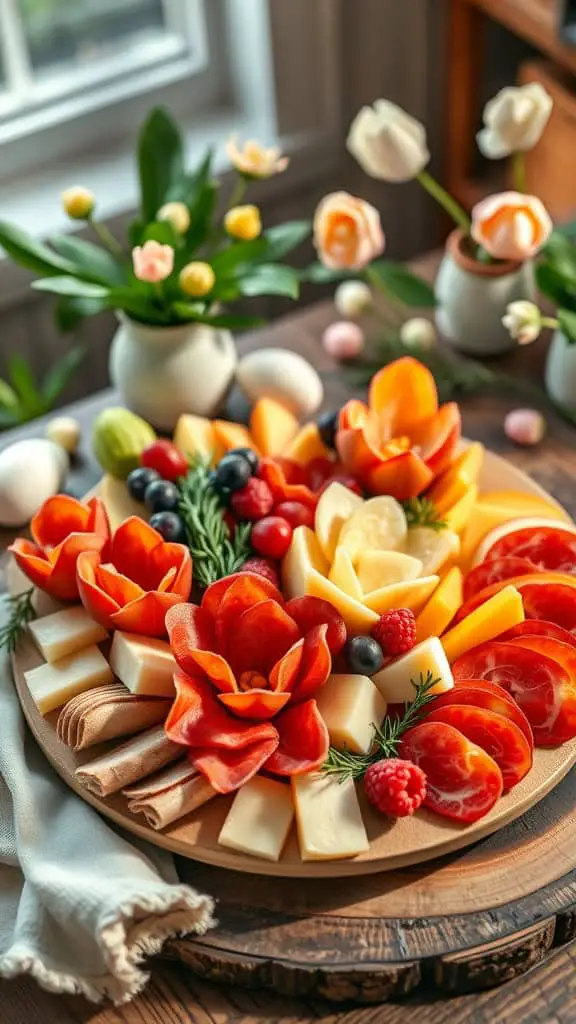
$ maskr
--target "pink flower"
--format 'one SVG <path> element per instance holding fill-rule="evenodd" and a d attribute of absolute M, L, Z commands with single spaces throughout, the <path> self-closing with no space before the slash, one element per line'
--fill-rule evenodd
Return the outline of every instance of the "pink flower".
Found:
<path fill-rule="evenodd" d="M 328 194 L 318 205 L 314 219 L 314 243 L 322 263 L 330 269 L 361 270 L 385 249 L 385 239 L 378 211 L 369 203 L 346 192 L 342 191 Z"/>
<path fill-rule="evenodd" d="M 364 347 L 365 341 L 362 329 L 355 323 L 348 321 L 337 321 L 328 326 L 324 332 L 322 339 L 322 344 L 326 352 L 335 359 L 340 360 L 352 359 L 358 356 Z"/>
<path fill-rule="evenodd" d="M 495 259 L 522 261 L 535 255 L 548 239 L 553 227 L 551 219 L 541 200 L 536 197 L 511 191 L 492 195 L 481 201 L 472 209 L 472 238 L 479 244 Z"/>
<path fill-rule="evenodd" d="M 135 246 L 132 252 L 134 274 L 139 280 L 152 283 L 160 282 L 169 277 L 172 272 L 174 264 L 174 251 L 172 247 L 150 239 L 142 246 Z"/>

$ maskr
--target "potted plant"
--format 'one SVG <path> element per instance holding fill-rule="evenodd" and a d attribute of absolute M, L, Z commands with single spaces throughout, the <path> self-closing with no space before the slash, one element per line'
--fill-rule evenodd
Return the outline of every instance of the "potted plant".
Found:
<path fill-rule="evenodd" d="M 282 261 L 310 232 L 309 221 L 294 221 L 263 231 L 259 207 L 242 202 L 249 182 L 283 172 L 288 162 L 278 151 L 249 142 L 241 149 L 234 138 L 228 143 L 228 154 L 238 177 L 223 217 L 217 213 L 219 182 L 214 178 L 210 151 L 193 171 L 186 170 L 182 135 L 166 110 L 154 109 L 142 127 L 137 144 L 141 202 L 138 218 L 130 225 L 125 245 L 117 242 L 106 227 L 96 219 L 96 198 L 87 188 L 72 188 L 62 195 L 68 216 L 93 228 L 99 245 L 70 234 L 55 238 L 45 245 L 11 224 L 0 222 L 0 242 L 11 259 L 39 275 L 31 287 L 56 295 L 59 324 L 67 326 L 104 309 L 114 309 L 120 322 L 110 353 L 110 375 L 125 404 L 162 430 L 171 430 L 182 411 L 208 415 L 215 412 L 230 385 L 237 361 L 231 330 L 251 327 L 260 320 L 234 312 L 234 303 L 241 298 L 271 295 L 298 298 L 299 274 Z"/>
<path fill-rule="evenodd" d="M 456 223 L 456 228 L 448 237 L 445 254 L 436 279 L 436 318 L 439 329 L 454 346 L 467 353 L 490 355 L 507 350 L 514 343 L 501 321 L 511 301 L 533 299 L 535 292 L 533 259 L 549 237 L 552 227 L 549 215 L 538 198 L 524 193 L 523 153 L 533 147 L 543 133 L 553 101 L 538 83 L 502 90 L 484 109 L 484 129 L 478 134 L 478 144 L 484 155 L 493 159 L 513 155 L 517 191 L 508 191 L 490 196 L 477 204 L 469 215 L 426 169 L 430 158 L 424 126 L 396 105 L 386 100 L 379 100 L 371 107 L 364 107 L 353 121 L 348 138 L 348 148 L 369 176 L 389 182 L 401 182 L 416 179 Z"/>

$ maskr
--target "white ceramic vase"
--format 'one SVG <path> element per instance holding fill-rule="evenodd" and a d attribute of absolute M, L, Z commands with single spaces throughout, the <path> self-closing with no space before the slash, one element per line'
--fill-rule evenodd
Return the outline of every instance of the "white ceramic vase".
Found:
<path fill-rule="evenodd" d="M 550 397 L 570 411 L 576 414 L 576 344 L 569 343 L 562 331 L 556 330 L 552 338 L 548 353 L 545 371 L 545 381 L 546 389 Z"/>
<path fill-rule="evenodd" d="M 536 292 L 532 261 L 518 262 L 480 263 L 467 253 L 465 234 L 458 228 L 447 239 L 446 252 L 439 269 L 435 286 L 435 292 L 438 303 L 435 314 L 438 330 L 455 348 L 470 355 L 485 356 L 501 354 L 511 349 L 515 344 L 506 328 L 501 324 L 509 302 L 522 299 L 533 300 Z"/>
<path fill-rule="evenodd" d="M 119 390 L 124 404 L 161 431 L 172 432 L 181 413 L 192 413 L 203 416 L 212 416 L 221 404 L 233 379 L 237 360 L 233 337 L 229 331 L 194 323 L 171 327 L 158 327 L 137 323 L 121 313 L 117 316 L 120 322 L 110 350 L 109 371 L 112 384 Z"/>

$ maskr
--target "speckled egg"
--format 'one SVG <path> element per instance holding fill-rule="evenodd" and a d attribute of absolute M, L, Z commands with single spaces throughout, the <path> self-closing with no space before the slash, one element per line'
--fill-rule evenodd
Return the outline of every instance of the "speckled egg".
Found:
<path fill-rule="evenodd" d="M 21 526 L 28 523 L 46 499 L 59 492 L 65 480 L 69 467 L 69 457 L 62 447 L 47 439 L 28 439 L 16 442 L 0 452 L 0 525 L 5 526 Z"/>
<path fill-rule="evenodd" d="M 254 401 L 262 397 L 269 397 L 282 403 L 301 419 L 308 418 L 314 414 L 322 402 L 323 394 L 322 381 L 313 366 L 299 354 L 280 348 L 264 348 L 250 353 L 241 359 L 237 367 L 236 378 L 240 387 L 250 400 Z"/>

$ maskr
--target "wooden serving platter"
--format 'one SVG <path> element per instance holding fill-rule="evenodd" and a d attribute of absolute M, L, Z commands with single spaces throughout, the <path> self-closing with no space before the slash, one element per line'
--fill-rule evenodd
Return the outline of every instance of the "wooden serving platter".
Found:
<path fill-rule="evenodd" d="M 21 646 L 13 660 L 15 682 L 25 715 L 35 738 L 58 773 L 80 796 L 122 827 L 157 845 L 189 858 L 229 870 L 286 878 L 330 878 L 361 875 L 404 868 L 462 849 L 510 824 L 543 799 L 563 778 L 576 762 L 576 740 L 557 749 L 536 749 L 532 771 L 524 780 L 500 800 L 489 814 L 472 825 L 461 825 L 424 810 L 413 817 L 392 822 L 378 814 L 363 800 L 362 810 L 370 841 L 370 850 L 356 858 L 322 862 L 301 862 L 294 829 L 279 862 L 275 863 L 232 852 L 218 844 L 217 838 L 232 798 L 218 797 L 162 832 L 155 831 L 127 810 L 127 801 L 120 795 L 101 799 L 87 792 L 76 780 L 75 771 L 82 764 L 103 752 L 106 747 L 94 747 L 77 755 L 59 741 L 55 729 L 57 713 L 43 718 L 37 710 L 24 680 L 24 672 L 42 660 L 29 640 Z M 542 489 L 519 470 L 494 454 L 486 453 L 481 490 L 518 490 L 549 498 Z"/>

